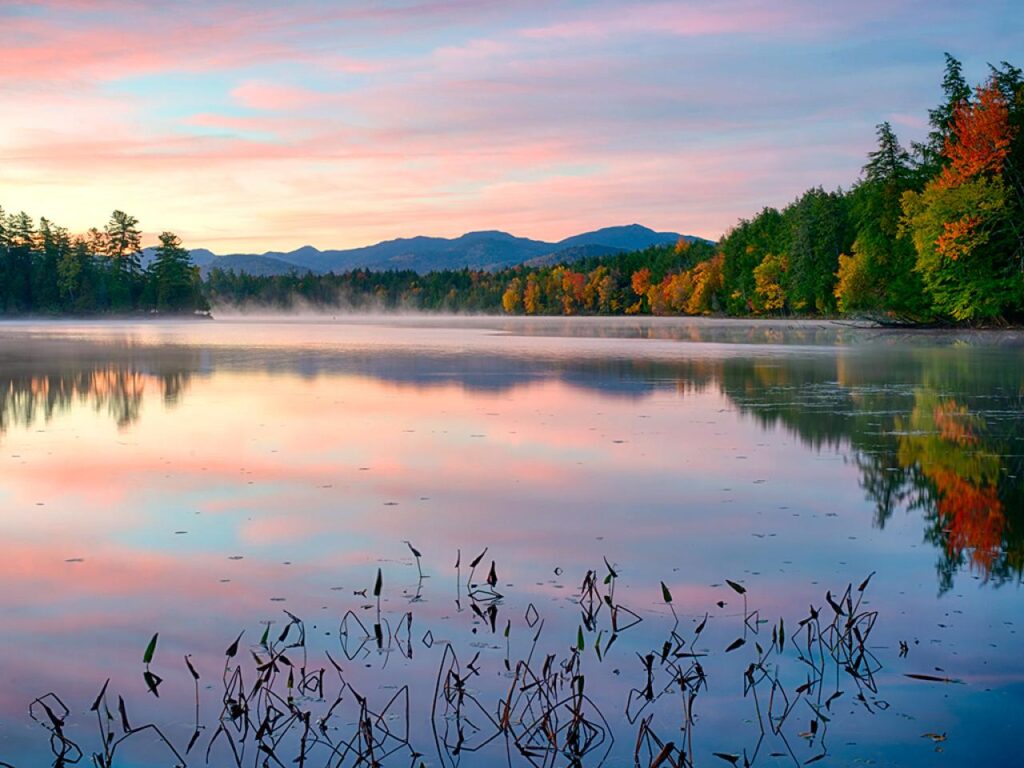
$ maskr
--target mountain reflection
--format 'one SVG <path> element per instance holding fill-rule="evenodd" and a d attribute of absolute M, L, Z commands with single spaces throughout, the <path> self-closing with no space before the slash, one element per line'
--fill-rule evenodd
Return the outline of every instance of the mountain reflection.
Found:
<path fill-rule="evenodd" d="M 925 539 L 940 551 L 937 568 L 940 591 L 951 589 L 956 572 L 964 569 L 995 583 L 1021 579 L 1024 562 L 1024 398 L 1017 353 L 988 347 L 912 347 L 899 341 L 850 347 L 779 348 L 776 354 L 754 348 L 702 351 L 697 347 L 680 347 L 679 359 L 550 355 L 535 357 L 505 352 L 419 350 L 413 347 L 380 349 L 197 347 L 36 340 L 29 344 L 0 344 L 0 431 L 46 422 L 79 406 L 108 414 L 122 428 L 139 419 L 146 399 L 158 397 L 169 405 L 185 395 L 194 379 L 222 372 L 318 377 L 359 376 L 414 389 L 457 385 L 470 392 L 495 393 L 550 380 L 606 397 L 640 399 L 659 392 L 719 391 L 746 417 L 754 418 L 765 430 L 780 426 L 813 450 L 839 450 L 858 468 L 865 497 L 874 505 L 874 525 L 882 529 L 897 512 L 921 514 Z"/>

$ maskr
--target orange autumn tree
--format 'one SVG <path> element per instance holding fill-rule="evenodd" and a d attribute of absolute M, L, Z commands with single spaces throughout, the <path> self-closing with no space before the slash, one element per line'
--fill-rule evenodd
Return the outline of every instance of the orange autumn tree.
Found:
<path fill-rule="evenodd" d="M 662 315 L 678 314 L 697 315 L 709 314 L 721 307 L 720 295 L 724 286 L 723 273 L 724 255 L 719 253 L 711 258 L 699 262 L 689 269 L 669 273 L 658 283 L 652 283 L 649 269 L 641 270 L 633 274 L 632 287 L 635 293 L 643 289 L 642 297 L 646 300 L 651 314 Z M 686 248 L 680 250 L 677 245 L 677 253 L 685 252 Z M 632 308 L 639 311 L 639 303 Z"/>
<path fill-rule="evenodd" d="M 631 277 L 631 286 L 634 293 L 638 298 L 636 303 L 627 307 L 626 314 L 635 314 L 643 312 L 648 291 L 651 286 L 651 270 L 646 267 L 634 272 Z"/>
<path fill-rule="evenodd" d="M 1024 293 L 1024 277 L 1013 254 L 1024 247 L 1011 190 L 1004 176 L 1014 137 L 1007 101 L 995 78 L 976 90 L 974 101 L 964 101 L 955 107 L 943 150 L 948 165 L 919 192 L 910 191 L 904 194 L 902 232 L 912 238 L 917 254 L 916 267 L 937 311 L 957 320 L 974 320 L 997 317 L 1019 305 Z"/>
<path fill-rule="evenodd" d="M 945 138 L 944 155 L 949 161 L 936 182 L 941 187 L 948 188 L 962 184 L 981 174 L 999 174 L 1009 154 L 1012 141 L 1008 105 L 996 82 L 990 81 L 988 85 L 977 89 L 975 102 L 963 101 L 955 108 L 951 123 L 951 133 Z"/>

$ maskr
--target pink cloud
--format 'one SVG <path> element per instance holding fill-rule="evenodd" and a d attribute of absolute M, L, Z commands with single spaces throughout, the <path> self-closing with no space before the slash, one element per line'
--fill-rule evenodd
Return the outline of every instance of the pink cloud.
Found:
<path fill-rule="evenodd" d="M 526 37 L 544 39 L 604 40 L 625 34 L 648 34 L 692 37 L 731 34 L 758 33 L 785 28 L 787 32 L 799 31 L 818 26 L 814 13 L 808 8 L 792 4 L 788 6 L 727 1 L 697 7 L 677 2 L 641 3 L 625 7 L 607 6 L 601 10 L 543 26 L 525 29 L 523 33 Z"/>
<path fill-rule="evenodd" d="M 752 33 L 787 40 L 813 32 L 824 37 L 862 22 L 882 6 L 831 16 L 808 2 L 779 6 L 736 0 L 719 4 L 597 2 L 585 9 L 555 4 L 446 2 L 247 8 L 194 2 L 181 9 L 144 3 L 110 2 L 101 7 L 70 2 L 40 4 L 41 14 L 6 17 L 0 28 L 0 82 L 7 88 L 0 130 L 0 183 L 17 194 L 3 204 L 53 218 L 79 232 L 101 221 L 115 208 L 130 208 L 148 228 L 176 230 L 190 243 L 229 251 L 295 247 L 308 242 L 324 247 L 356 246 L 400 235 L 447 234 L 493 226 L 544 239 L 628 220 L 717 238 L 733 222 L 767 204 L 784 204 L 808 185 L 850 183 L 858 174 L 880 118 L 863 108 L 864 72 L 820 78 L 773 79 L 768 88 L 753 53 L 734 62 L 715 52 L 696 72 L 657 46 L 635 47 L 653 35 L 734 36 Z M 218 73 L 188 115 L 187 93 L 169 109 L 161 94 L 118 91 L 111 84 L 122 78 L 184 71 L 192 78 Z M 873 94 L 874 103 L 910 109 L 905 96 L 919 88 L 917 72 L 885 78 L 891 96 Z M 226 103 L 222 114 L 210 101 L 219 88 Z M 237 105 L 254 111 L 248 116 L 229 113 Z"/>
<path fill-rule="evenodd" d="M 230 96 L 240 105 L 248 108 L 273 111 L 280 110 L 295 110 L 323 103 L 329 100 L 329 95 L 296 86 L 281 85 L 264 81 L 247 81 L 232 89 Z"/>

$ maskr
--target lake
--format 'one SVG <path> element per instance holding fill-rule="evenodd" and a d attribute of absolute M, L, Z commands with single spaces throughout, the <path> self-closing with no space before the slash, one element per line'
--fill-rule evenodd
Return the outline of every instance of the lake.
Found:
<path fill-rule="evenodd" d="M 1018 760 L 1024 677 L 1020 630 L 1024 616 L 1024 336 L 1011 332 L 899 332 L 831 324 L 686 320 L 324 317 L 173 322 L 10 322 L 0 325 L 0 504 L 2 511 L 0 761 L 20 768 L 71 761 L 127 766 L 260 764 L 445 766 L 802 765 L 1006 765 Z"/>

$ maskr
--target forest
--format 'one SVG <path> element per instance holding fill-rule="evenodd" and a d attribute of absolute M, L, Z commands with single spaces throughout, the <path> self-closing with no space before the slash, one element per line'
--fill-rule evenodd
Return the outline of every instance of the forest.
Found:
<path fill-rule="evenodd" d="M 521 266 L 494 272 L 464 269 L 433 272 L 355 270 L 341 274 L 258 276 L 212 269 L 204 281 L 175 234 L 164 231 L 154 259 L 143 269 L 138 221 L 117 210 L 106 226 L 78 237 L 42 218 L 37 226 L 27 214 L 0 215 L 0 312 L 10 314 L 205 310 L 209 308 L 407 310 L 528 314 L 615 314 L 858 317 L 905 323 L 1004 323 L 1024 320 L 1024 77 L 1020 69 L 1006 62 L 991 67 L 988 80 L 972 88 L 966 81 L 959 61 L 947 53 L 941 103 L 928 113 L 928 137 L 905 148 L 888 121 L 877 126 L 877 145 L 868 155 L 860 178 L 847 189 L 811 188 L 783 209 L 769 208 L 737 223 L 716 245 L 702 241 L 540 267 Z"/>
<path fill-rule="evenodd" d="M 161 233 L 152 261 L 144 267 L 142 261 L 141 232 L 137 218 L 116 210 L 103 229 L 92 228 L 84 235 L 72 236 L 67 229 L 42 218 L 37 226 L 25 212 L 8 216 L 0 207 L 0 312 L 7 314 L 63 314 L 127 313 L 141 311 L 190 312 L 209 309 L 198 269 L 178 237 L 169 231 Z"/>

